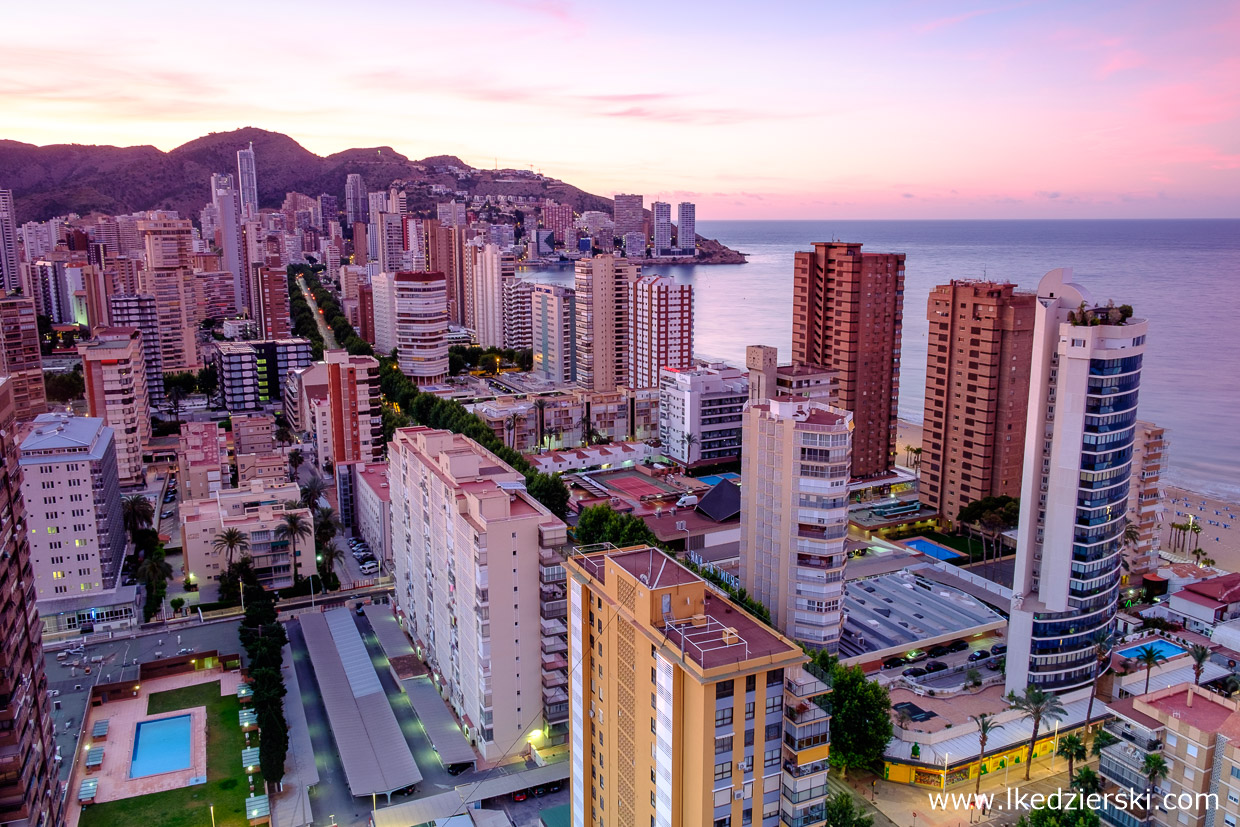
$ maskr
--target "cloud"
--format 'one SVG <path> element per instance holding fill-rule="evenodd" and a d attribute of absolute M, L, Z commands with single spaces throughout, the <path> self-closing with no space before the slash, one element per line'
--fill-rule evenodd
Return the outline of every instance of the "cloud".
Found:
<path fill-rule="evenodd" d="M 916 197 L 915 195 L 911 193 L 906 192 L 902 194 L 902 197 L 906 199 L 912 199 Z"/>
<path fill-rule="evenodd" d="M 1060 199 L 1061 193 L 1057 191 L 1039 191 L 1034 193 L 1037 197 L 1048 199 Z"/>

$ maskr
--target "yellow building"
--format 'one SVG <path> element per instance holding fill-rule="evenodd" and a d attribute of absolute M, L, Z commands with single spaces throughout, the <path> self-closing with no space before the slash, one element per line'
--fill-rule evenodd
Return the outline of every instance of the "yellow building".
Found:
<path fill-rule="evenodd" d="M 761 623 L 688 569 L 657 549 L 641 547 L 619 550 L 607 545 L 580 549 L 566 560 L 569 590 L 570 719 L 572 824 L 577 825 L 729 825 L 786 823 L 806 827 L 823 823 L 830 716 L 817 702 L 830 688 L 801 667 L 808 661 L 798 645 Z"/>

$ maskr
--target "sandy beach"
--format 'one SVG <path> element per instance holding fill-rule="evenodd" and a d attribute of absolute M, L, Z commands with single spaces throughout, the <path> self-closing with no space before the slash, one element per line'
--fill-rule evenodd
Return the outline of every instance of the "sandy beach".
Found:
<path fill-rule="evenodd" d="M 1172 552 L 1170 524 L 1185 522 L 1191 514 L 1203 527 L 1197 538 L 1206 556 L 1214 560 L 1217 568 L 1229 571 L 1240 571 L 1240 503 L 1206 495 L 1180 488 L 1163 485 L 1165 511 L 1162 527 L 1162 549 Z M 918 424 L 900 420 L 897 427 L 897 463 L 905 464 L 907 447 L 921 447 L 922 427 Z M 1193 545 L 1187 544 L 1186 551 L 1191 552 Z"/>

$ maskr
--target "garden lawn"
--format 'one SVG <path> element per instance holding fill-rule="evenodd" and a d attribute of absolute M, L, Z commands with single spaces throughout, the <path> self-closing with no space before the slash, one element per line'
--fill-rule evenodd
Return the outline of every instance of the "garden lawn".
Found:
<path fill-rule="evenodd" d="M 214 805 L 215 824 L 219 827 L 239 827 L 246 824 L 244 804 L 248 791 L 241 762 L 244 737 L 239 725 L 240 701 L 234 696 L 221 697 L 219 681 L 149 695 L 147 715 L 153 715 L 201 706 L 205 706 L 208 724 L 207 741 L 207 783 L 190 787 L 83 807 L 79 827 L 200 827 L 211 823 L 210 805 Z"/>

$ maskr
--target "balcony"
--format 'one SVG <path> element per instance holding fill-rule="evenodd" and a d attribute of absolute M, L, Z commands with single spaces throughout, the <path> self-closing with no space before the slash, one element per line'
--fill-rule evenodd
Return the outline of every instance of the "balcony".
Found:
<path fill-rule="evenodd" d="M 788 779 L 802 779 L 808 776 L 820 773 L 826 773 L 830 768 L 829 762 L 825 761 L 817 761 L 806 764 L 798 764 L 793 761 L 784 761 L 783 768 L 786 778 L 784 784 L 788 786 Z"/>
<path fill-rule="evenodd" d="M 1111 720 L 1104 725 L 1104 729 L 1117 737 L 1129 742 L 1139 749 L 1148 753 L 1162 749 L 1162 741 L 1152 733 L 1140 727 L 1136 727 L 1119 720 Z"/>
<path fill-rule="evenodd" d="M 545 689 L 565 686 L 568 681 L 567 673 L 562 670 L 549 671 L 544 669 L 541 670 L 542 684 Z"/>

